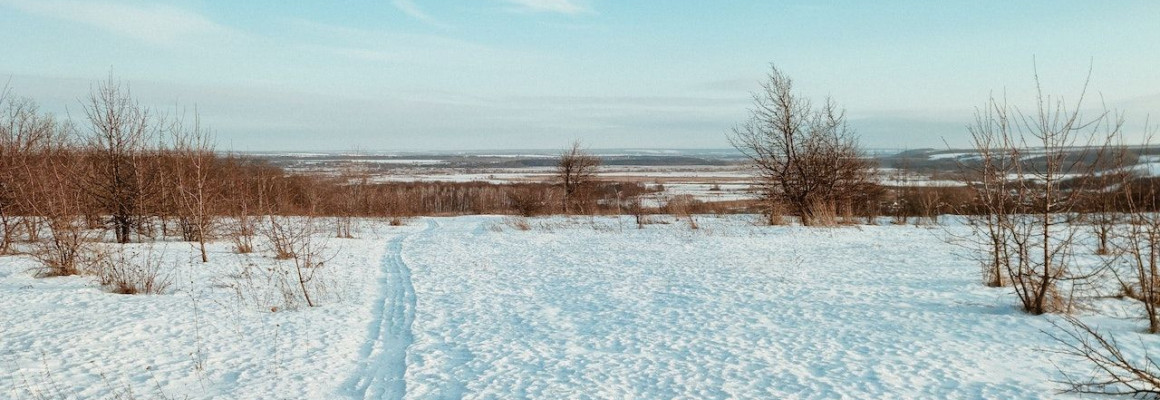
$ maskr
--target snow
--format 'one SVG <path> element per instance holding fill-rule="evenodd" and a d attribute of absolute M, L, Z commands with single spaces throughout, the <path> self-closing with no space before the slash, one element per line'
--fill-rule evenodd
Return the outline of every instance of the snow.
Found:
<path fill-rule="evenodd" d="M 950 152 L 948 153 L 940 153 L 930 154 L 928 157 L 929 160 L 938 160 L 955 159 L 966 160 L 975 159 L 979 158 L 976 152 Z"/>
<path fill-rule="evenodd" d="M 504 216 L 417 219 L 400 228 L 366 220 L 356 239 L 324 239 L 336 255 L 327 265 L 322 307 L 286 304 L 265 280 L 245 286 L 244 270 L 271 270 L 285 263 L 261 254 L 246 256 L 230 253 L 227 243 L 213 243 L 210 264 L 198 264 L 188 243 L 168 242 L 156 245 L 173 267 L 174 287 L 161 296 L 128 296 L 105 293 L 89 277 L 33 278 L 34 261 L 24 256 L 0 256 L 0 260 L 0 398 L 109 398 L 130 389 L 140 398 L 168 397 L 201 399 L 276 398 L 1058 398 L 1059 369 L 1082 376 L 1089 368 L 1044 350 L 1057 347 L 1047 335 L 1053 317 L 1033 317 L 1018 311 L 1008 290 L 982 287 L 975 263 L 958 255 L 965 250 L 944 240 L 967 227 L 862 226 L 829 229 L 757 226 L 749 216 L 698 216 L 699 230 L 669 216 L 655 216 L 657 223 L 637 229 L 631 218 L 530 218 L 531 231 L 515 230 Z M 1160 339 L 1138 333 L 1139 321 L 1128 319 L 1131 303 L 1105 299 L 1084 320 L 1114 331 L 1120 340 L 1155 348 Z M 258 295 L 237 295 L 238 287 Z"/>
<path fill-rule="evenodd" d="M 0 257 L 0 292 L 6 300 L 0 303 L 0 398 L 112 398 L 130 391 L 140 398 L 333 398 L 336 384 L 354 373 L 359 347 L 364 345 L 367 321 L 377 297 L 378 262 L 386 249 L 382 242 L 417 227 L 387 227 L 383 224 L 364 227 L 357 240 L 327 239 L 332 255 L 319 279 L 328 282 L 323 293 L 317 293 L 324 306 L 307 309 L 304 304 L 284 301 L 280 288 L 266 277 L 271 268 L 287 268 L 287 261 L 275 261 L 268 254 L 234 255 L 227 243 L 212 243 L 209 264 L 201 265 L 189 243 L 157 243 L 155 251 L 164 255 L 172 268 L 173 287 L 165 295 L 118 295 L 104 292 L 89 277 L 33 278 L 34 261 L 22 256 Z M 147 245 L 135 244 L 128 246 L 136 252 Z M 253 279 L 241 277 L 249 270 Z"/>
<path fill-rule="evenodd" d="M 966 182 L 955 180 L 941 180 L 918 176 L 902 178 L 892 177 L 886 177 L 879 178 L 879 183 L 883 185 L 901 187 L 963 187 L 967 186 Z"/>
<path fill-rule="evenodd" d="M 430 159 L 352 159 L 348 162 L 371 164 L 388 164 L 411 165 L 432 165 L 445 164 L 446 160 Z"/>
<path fill-rule="evenodd" d="M 1141 176 L 1146 177 L 1153 177 L 1160 176 L 1160 162 L 1148 162 L 1146 163 L 1142 163 L 1130 166 L 1129 170 Z"/>

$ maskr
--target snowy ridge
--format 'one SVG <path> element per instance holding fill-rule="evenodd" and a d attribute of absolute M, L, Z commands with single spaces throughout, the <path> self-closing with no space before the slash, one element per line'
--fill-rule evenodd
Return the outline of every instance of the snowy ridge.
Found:
<path fill-rule="evenodd" d="M 367 341 L 361 349 L 358 371 L 348 382 L 347 386 L 353 397 L 367 399 L 401 399 L 406 392 L 405 374 L 406 368 L 406 352 L 413 340 L 411 329 L 415 314 L 416 299 L 410 276 L 410 269 L 402 258 L 403 243 L 415 234 L 399 236 L 389 241 L 382 262 L 383 274 L 380 280 L 380 296 L 383 300 L 376 303 L 375 318 L 370 325 Z M 432 231 L 437 225 L 434 220 L 427 220 L 428 228 L 419 234 Z"/>

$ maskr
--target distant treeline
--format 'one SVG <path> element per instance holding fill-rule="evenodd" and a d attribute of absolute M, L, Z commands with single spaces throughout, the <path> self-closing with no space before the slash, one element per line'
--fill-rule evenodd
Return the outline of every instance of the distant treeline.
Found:
<path fill-rule="evenodd" d="M 559 182 L 498 184 L 481 182 L 374 182 L 366 164 L 353 160 L 329 174 L 293 174 L 259 159 L 217 152 L 210 134 L 194 112 L 191 118 L 163 116 L 134 102 L 126 86 L 111 80 L 100 85 L 82 102 L 84 118 L 80 122 L 66 121 L 40 111 L 33 100 L 13 97 L 8 90 L 0 92 L 0 221 L 0 251 L 19 232 L 34 238 L 41 229 L 60 229 L 83 220 L 86 228 L 108 228 L 121 243 L 142 235 L 169 234 L 172 229 L 193 240 L 205 235 L 220 217 L 243 219 L 266 215 L 302 215 L 336 217 L 404 217 L 428 215 L 490 214 L 533 215 L 562 213 L 583 214 L 712 213 L 750 212 L 796 214 L 766 200 L 705 203 L 688 196 L 660 197 L 661 201 L 643 201 L 642 196 L 658 192 L 658 188 L 591 178 L 599 161 L 573 150 L 572 156 L 592 162 L 583 172 Z M 865 178 L 846 190 L 829 208 L 846 221 L 891 216 L 903 221 L 911 217 L 933 218 L 940 214 L 979 212 L 980 202 L 969 188 L 932 188 L 886 187 Z M 1099 187 L 1106 195 L 1094 197 L 1083 206 L 1090 210 L 1115 211 L 1126 207 L 1127 201 L 1116 201 L 1115 191 L 1151 182 L 1119 179 Z M 544 163 L 565 169 L 568 153 Z M 1134 207 L 1156 207 L 1151 197 L 1132 202 Z M 1135 196 L 1151 196 L 1152 191 L 1135 190 Z"/>

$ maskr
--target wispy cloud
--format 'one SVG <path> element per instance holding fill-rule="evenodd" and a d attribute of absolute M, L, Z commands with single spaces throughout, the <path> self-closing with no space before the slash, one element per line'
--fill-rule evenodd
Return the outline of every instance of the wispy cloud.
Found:
<path fill-rule="evenodd" d="M 570 14 L 577 14 L 589 11 L 588 8 L 580 4 L 575 0 L 503 0 L 506 2 L 516 6 L 525 11 Z"/>
<path fill-rule="evenodd" d="M 425 12 L 412 0 L 394 0 L 393 5 L 398 9 L 408 16 L 412 18 L 436 27 L 447 28 L 448 26 Z"/>
<path fill-rule="evenodd" d="M 531 56 L 525 53 L 435 34 L 421 34 L 399 33 L 386 30 L 353 28 L 299 19 L 290 19 L 284 21 L 291 30 L 308 33 L 309 37 L 321 40 L 313 43 L 298 43 L 305 50 L 325 52 L 328 57 L 336 55 L 352 59 L 379 63 L 421 65 L 472 65 L 491 68 L 509 67 L 515 69 L 524 62 L 528 62 Z"/>
<path fill-rule="evenodd" d="M 132 5 L 113 2 L 97 1 L 41 0 L 0 0 L 0 7 L 9 7 L 26 13 L 78 23 L 138 40 L 159 45 L 170 45 L 187 40 L 192 37 L 205 36 L 217 37 L 235 35 L 229 28 L 220 25 L 193 11 L 165 5 Z"/>

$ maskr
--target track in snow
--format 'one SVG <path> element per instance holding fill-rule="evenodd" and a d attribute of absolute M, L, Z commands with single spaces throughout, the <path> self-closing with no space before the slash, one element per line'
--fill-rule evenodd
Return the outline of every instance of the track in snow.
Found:
<path fill-rule="evenodd" d="M 376 304 L 373 321 L 369 327 L 367 341 L 361 349 L 358 372 L 346 383 L 352 397 L 366 399 L 402 399 L 406 392 L 405 376 L 406 368 L 406 351 L 414 339 L 411 331 L 416 304 L 416 299 L 410 276 L 410 269 L 402 258 L 403 243 L 415 233 L 401 235 L 389 241 L 382 261 L 383 275 L 380 279 L 380 297 L 382 301 Z M 427 220 L 428 227 L 419 234 L 431 232 L 437 225 L 434 221 Z"/>

